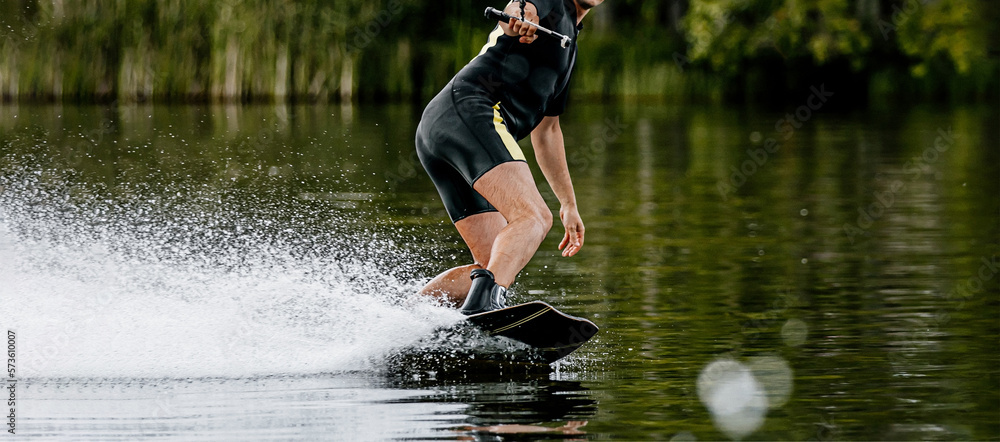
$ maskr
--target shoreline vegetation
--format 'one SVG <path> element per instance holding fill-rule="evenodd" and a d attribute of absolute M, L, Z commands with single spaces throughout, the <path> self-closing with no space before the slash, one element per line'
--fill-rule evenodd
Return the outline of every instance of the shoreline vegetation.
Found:
<path fill-rule="evenodd" d="M 503 6 L 500 2 L 451 0 L 432 8 L 415 0 L 120 0 L 17 0 L 0 2 L 0 101 L 131 102 L 426 102 L 480 49 L 492 24 L 481 16 L 485 6 Z M 995 102 L 1000 93 L 1000 8 L 991 0 L 666 0 L 658 2 L 611 0 L 589 15 L 579 42 L 581 52 L 572 89 L 576 99 L 684 102 L 768 102 L 796 100 L 811 87 L 825 84 L 857 103 L 932 102 Z"/>

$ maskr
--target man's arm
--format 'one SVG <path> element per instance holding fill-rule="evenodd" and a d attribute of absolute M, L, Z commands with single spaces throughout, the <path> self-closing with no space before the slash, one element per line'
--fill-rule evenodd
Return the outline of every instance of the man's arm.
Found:
<path fill-rule="evenodd" d="M 563 135 L 559 123 L 559 116 L 546 116 L 530 135 L 537 161 L 542 172 L 560 202 L 560 218 L 565 228 L 565 235 L 559 246 L 563 256 L 573 256 L 580 250 L 584 241 L 584 226 L 578 211 L 576 199 L 566 159 Z"/>

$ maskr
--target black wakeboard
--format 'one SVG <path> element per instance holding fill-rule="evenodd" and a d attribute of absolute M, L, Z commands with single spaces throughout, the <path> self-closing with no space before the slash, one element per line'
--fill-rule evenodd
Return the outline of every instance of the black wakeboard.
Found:
<path fill-rule="evenodd" d="M 596 334 L 599 329 L 594 323 L 586 319 L 565 314 L 545 302 L 534 301 L 501 309 L 469 316 L 466 320 L 492 336 L 503 336 L 526 344 L 536 351 L 542 361 L 549 363 L 559 360 L 580 347 Z"/>

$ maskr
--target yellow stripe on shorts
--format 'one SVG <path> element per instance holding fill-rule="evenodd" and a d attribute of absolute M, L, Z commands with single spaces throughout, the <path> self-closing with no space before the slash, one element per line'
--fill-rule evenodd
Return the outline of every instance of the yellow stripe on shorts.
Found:
<path fill-rule="evenodd" d="M 493 106 L 494 112 L 494 127 L 513 159 L 518 160 L 526 161 L 524 154 L 516 141 L 508 131 L 499 112 L 499 102 Z"/>

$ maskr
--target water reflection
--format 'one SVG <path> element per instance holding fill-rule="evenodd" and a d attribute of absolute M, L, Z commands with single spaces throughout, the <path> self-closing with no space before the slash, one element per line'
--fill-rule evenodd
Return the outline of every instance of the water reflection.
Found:
<path fill-rule="evenodd" d="M 565 436 L 572 435 L 574 436 L 587 434 L 580 429 L 586 426 L 587 421 L 569 421 L 564 425 L 556 427 L 549 427 L 534 425 L 522 425 L 514 424 L 496 425 L 485 427 L 470 427 L 463 429 L 463 431 L 498 435 L 523 435 L 530 434 L 537 438 L 540 433 L 550 433 Z M 467 438 L 460 438 L 460 440 L 476 440 L 472 437 Z"/>
<path fill-rule="evenodd" d="M 429 439 L 441 437 L 459 439 L 480 434 L 527 434 L 580 435 L 587 419 L 596 413 L 596 403 L 579 383 L 540 380 L 495 382 L 398 382 L 383 378 L 342 374 L 304 377 L 240 379 L 65 379 L 32 382 L 26 385 L 19 428 L 23 434 L 68 437 L 78 440 L 104 440 L 120 438 L 223 438 L 246 437 L 257 439 L 311 438 L 340 440 Z"/>
<path fill-rule="evenodd" d="M 90 228 L 121 222 L 123 241 L 145 231 L 158 241 L 109 249 L 199 263 L 179 268 L 188 280 L 170 301 L 190 302 L 206 292 L 250 306 L 237 311 L 256 336 L 272 336 L 257 320 L 301 324 L 276 340 L 320 337 L 337 343 L 363 374 L 384 373 L 386 378 L 327 395 L 343 406 L 312 420 L 312 398 L 276 395 L 260 399 L 285 405 L 287 412 L 269 423 L 278 427 L 328 428 L 338 419 L 379 427 L 383 437 L 463 437 L 519 425 L 552 429 L 585 419 L 587 436 L 623 439 L 721 439 L 730 436 L 698 395 L 698 375 L 720 357 L 743 365 L 725 393 L 754 391 L 771 406 L 745 437 L 765 439 L 991 439 L 998 435 L 995 370 L 1000 361 L 997 259 L 1000 161 L 994 109 L 912 109 L 905 112 L 817 113 L 731 193 L 718 190 L 770 135 L 778 114 L 746 109 L 655 106 L 577 106 L 563 121 L 577 193 L 588 232 L 586 252 L 571 260 L 558 258 L 555 230 L 513 288 L 519 300 L 542 298 L 597 322 L 603 331 L 556 375 L 551 368 L 490 361 L 475 367 L 460 359 L 384 359 L 382 351 L 407 344 L 424 319 L 441 317 L 408 311 L 400 300 L 408 288 L 444 267 L 466 261 L 465 251 L 413 155 L 412 135 L 418 110 L 405 106 L 88 107 L 60 106 L 0 106 L 0 177 L 7 180 L 0 211 L 0 265 L 31 252 L 23 238 L 54 237 L 51 220 L 75 218 L 74 230 L 88 232 L 60 245 L 65 253 L 26 257 L 17 264 L 48 263 L 51 273 L 78 266 L 59 259 L 64 254 L 100 257 Z M 62 390 L 45 397 L 48 431 L 87 411 Z M 244 361 L 315 361 L 312 344 L 243 353 Z M 218 394 L 221 404 L 191 413 L 234 418 L 247 396 L 233 388 Z M 153 277 L 127 281 L 126 288 L 150 296 L 177 281 L 159 269 Z M 30 298 L 49 306 L 46 317 L 79 297 L 44 290 L 40 275 Z M 225 291 L 227 270 L 264 276 L 271 291 L 255 292 L 262 280 L 240 281 L 239 290 Z M 87 272 L 60 276 L 98 282 L 109 267 L 78 265 Z M 251 245 L 274 243 L 275 248 L 241 246 L 220 257 L 234 237 Z M 110 392 L 102 397 L 108 417 L 122 408 Z M 362 331 L 336 342 L 335 325 Z M 350 233 L 392 245 L 343 239 Z M 387 302 L 361 294 L 390 292 Z M 19 196 L 18 184 L 40 183 Z M 330 295 L 331 289 L 351 288 L 344 297 Z M 372 391 L 385 401 L 357 399 Z M 363 352 L 377 342 L 380 352 Z M 84 293 L 105 293 L 103 285 Z"/>
<path fill-rule="evenodd" d="M 409 398 L 404 401 L 436 403 L 459 403 L 467 405 L 463 410 L 468 424 L 475 427 L 490 427 L 496 425 L 527 425 L 542 422 L 551 423 L 586 420 L 593 417 L 598 411 L 598 402 L 592 397 L 592 393 L 580 382 L 570 381 L 555 381 L 542 378 L 501 381 L 488 381 L 482 378 L 460 380 L 422 380 L 411 382 L 404 382 L 399 385 L 409 388 L 434 390 L 435 394 Z M 505 379 L 501 376 L 494 379 Z"/>

